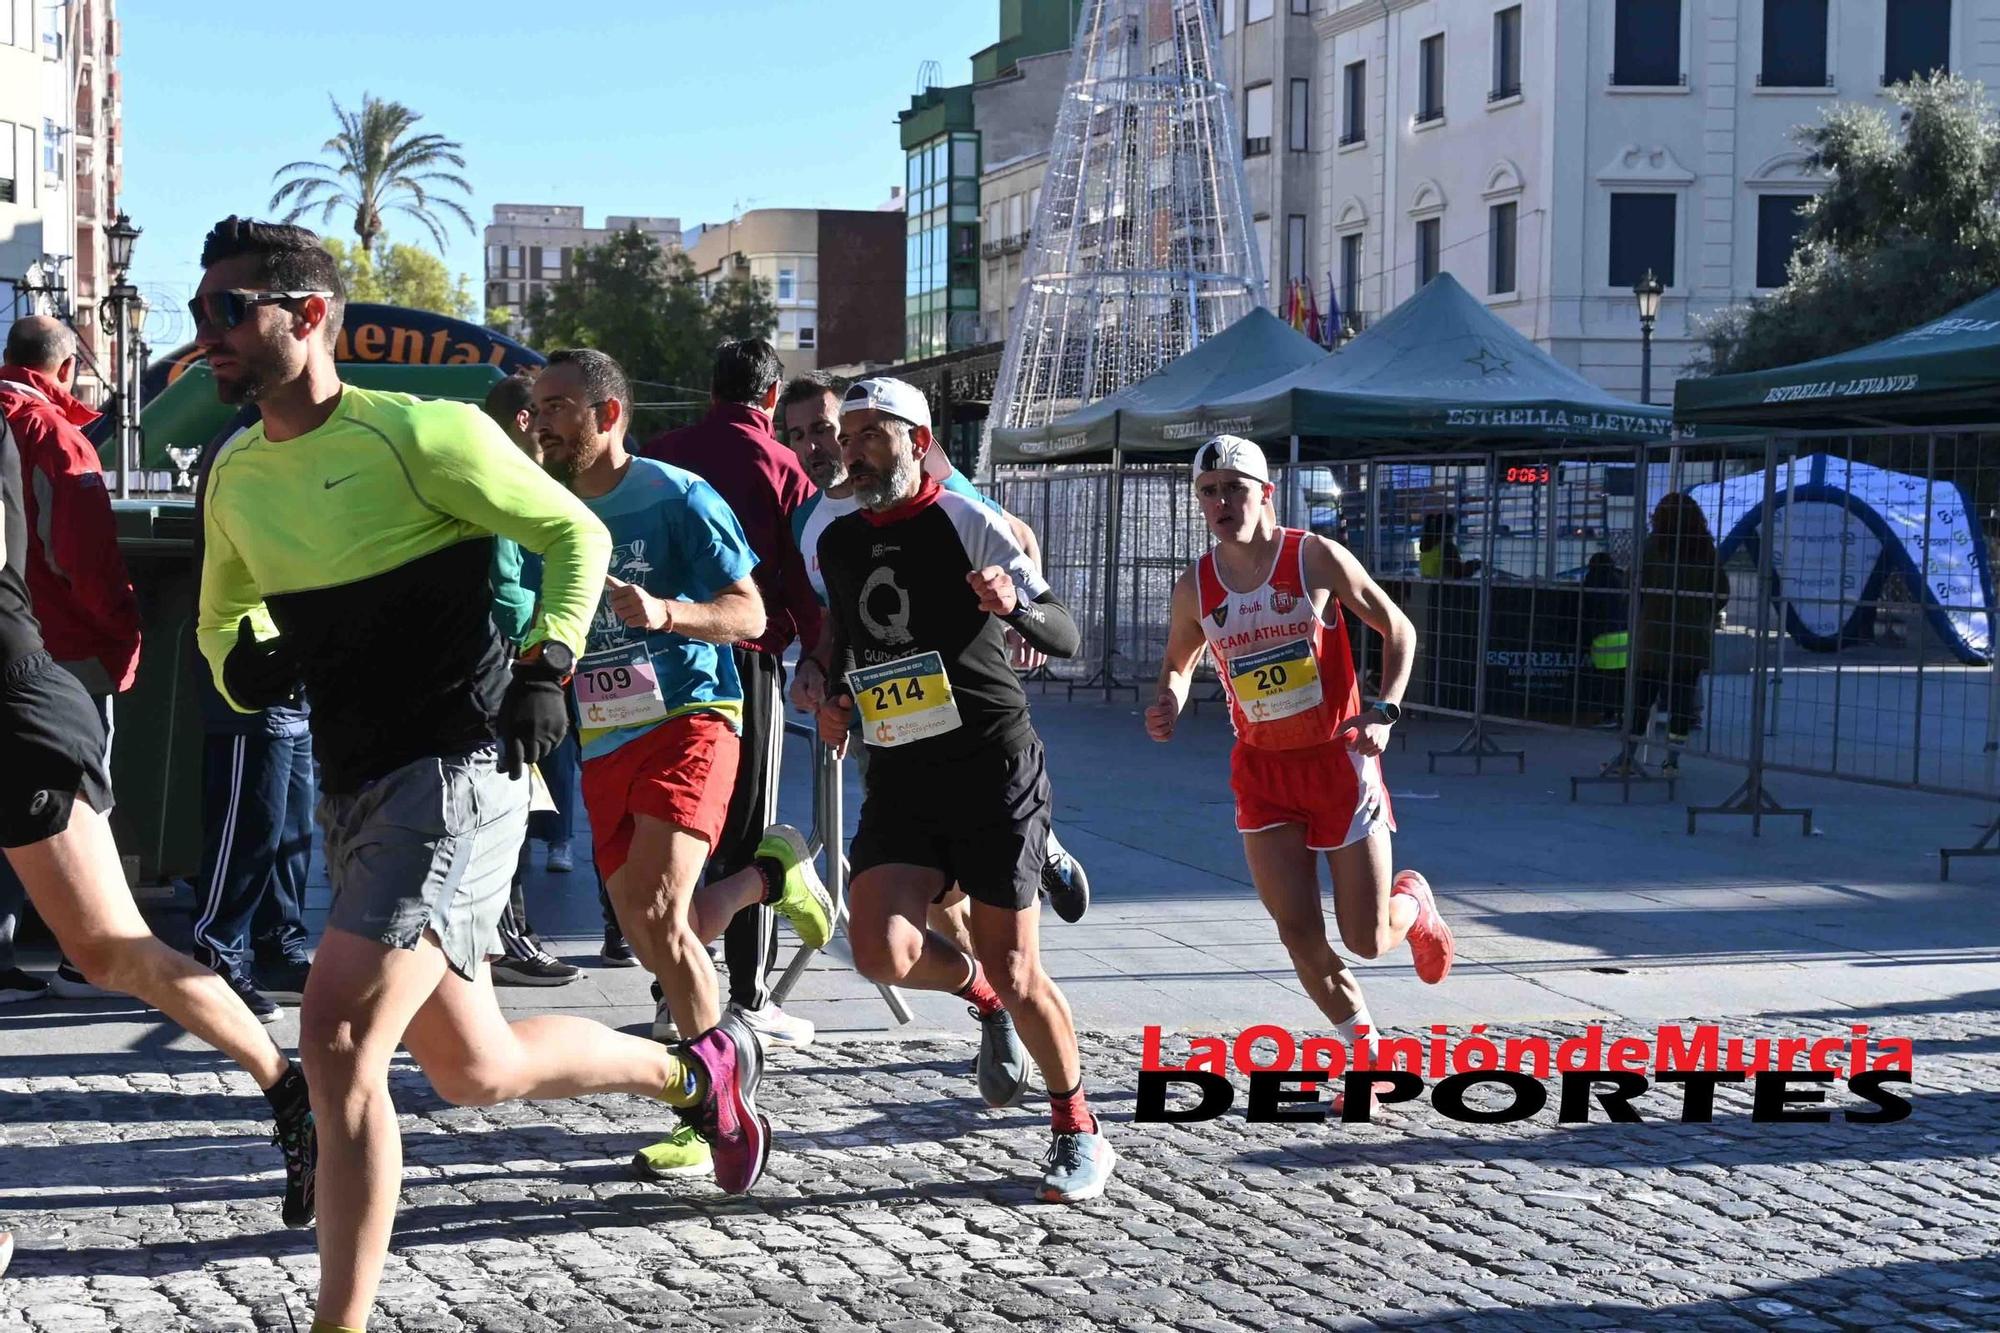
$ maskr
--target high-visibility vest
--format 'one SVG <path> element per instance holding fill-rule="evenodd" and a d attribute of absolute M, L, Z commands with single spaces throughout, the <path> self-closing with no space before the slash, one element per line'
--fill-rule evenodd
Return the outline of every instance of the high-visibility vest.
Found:
<path fill-rule="evenodd" d="M 1621 630 L 1597 635 L 1591 642 L 1592 665 L 1598 670 L 1609 671 L 1625 670 L 1628 662 L 1629 636 L 1628 631 Z"/>

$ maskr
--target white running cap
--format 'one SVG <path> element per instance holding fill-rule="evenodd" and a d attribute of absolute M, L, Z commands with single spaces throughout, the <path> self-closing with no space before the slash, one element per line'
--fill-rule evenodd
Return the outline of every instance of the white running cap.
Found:
<path fill-rule="evenodd" d="M 1269 470 L 1262 450 L 1253 441 L 1227 434 L 1211 438 L 1198 449 L 1193 461 L 1192 475 L 1197 478 L 1205 472 L 1217 470 L 1233 471 L 1264 484 L 1270 484 Z"/>
<path fill-rule="evenodd" d="M 927 398 L 918 389 L 904 381 L 887 377 L 862 379 L 850 386 L 841 402 L 840 411 L 842 415 L 869 409 L 874 409 L 928 430 L 933 427 Z"/>

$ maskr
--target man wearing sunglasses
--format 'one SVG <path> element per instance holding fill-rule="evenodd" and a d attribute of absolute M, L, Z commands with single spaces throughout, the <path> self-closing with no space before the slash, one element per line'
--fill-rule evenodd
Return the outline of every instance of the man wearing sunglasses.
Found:
<path fill-rule="evenodd" d="M 529 785 L 522 770 L 546 757 L 569 729 L 563 694 L 605 578 L 611 543 L 602 522 L 524 456 L 477 407 L 343 386 L 332 356 L 344 302 L 336 264 L 309 230 L 230 218 L 216 225 L 205 243 L 195 332 L 225 402 L 256 402 L 263 418 L 223 448 L 207 478 L 198 640 L 226 699 L 248 712 L 307 689 L 322 792 L 318 812 L 334 899 L 301 1005 L 301 1058 L 310 1077 L 324 1163 L 319 1194 L 320 1283 L 314 1330 L 362 1329 L 379 1284 L 401 1185 L 401 1147 L 387 1069 L 400 1042 L 446 1100 L 466 1104 L 626 1091 L 687 1109 L 722 1138 L 747 1136 L 734 1098 L 737 1051 L 725 1034 L 673 1050 L 578 1017 L 548 1014 L 509 1024 L 500 1013 L 487 969 L 526 825 Z M 542 556 L 541 610 L 512 663 L 491 617 L 488 574 L 496 534 Z"/>

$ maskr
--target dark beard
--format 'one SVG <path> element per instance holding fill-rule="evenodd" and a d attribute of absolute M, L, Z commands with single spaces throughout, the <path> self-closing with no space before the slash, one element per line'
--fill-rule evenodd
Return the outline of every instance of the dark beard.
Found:
<path fill-rule="evenodd" d="M 233 380 L 226 381 L 219 377 L 214 378 L 218 399 L 223 403 L 233 405 L 258 402 L 269 390 L 269 377 L 252 370 L 247 370 Z"/>
<path fill-rule="evenodd" d="M 579 471 L 577 454 L 575 450 L 569 450 L 562 459 L 549 458 L 546 454 L 541 461 L 541 466 L 547 475 L 567 488 L 572 488 Z"/>

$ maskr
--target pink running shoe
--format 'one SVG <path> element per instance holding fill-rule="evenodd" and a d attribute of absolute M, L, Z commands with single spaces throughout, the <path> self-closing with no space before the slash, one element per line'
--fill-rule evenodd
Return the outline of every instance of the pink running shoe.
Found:
<path fill-rule="evenodd" d="M 770 1154 L 770 1123 L 755 1110 L 754 1094 L 763 1070 L 763 1052 L 756 1034 L 731 1011 L 717 1026 L 685 1046 L 685 1053 L 704 1068 L 706 1093 L 702 1101 L 688 1111 L 688 1119 L 711 1147 L 716 1182 L 728 1194 L 748 1193 L 760 1177 Z"/>
<path fill-rule="evenodd" d="M 1392 885 L 1392 895 L 1407 895 L 1417 903 L 1418 915 L 1407 936 L 1416 973 L 1424 983 L 1437 984 L 1449 975 L 1455 956 L 1455 946 L 1452 933 L 1437 909 L 1432 891 L 1425 877 L 1411 869 L 1397 874 Z"/>

